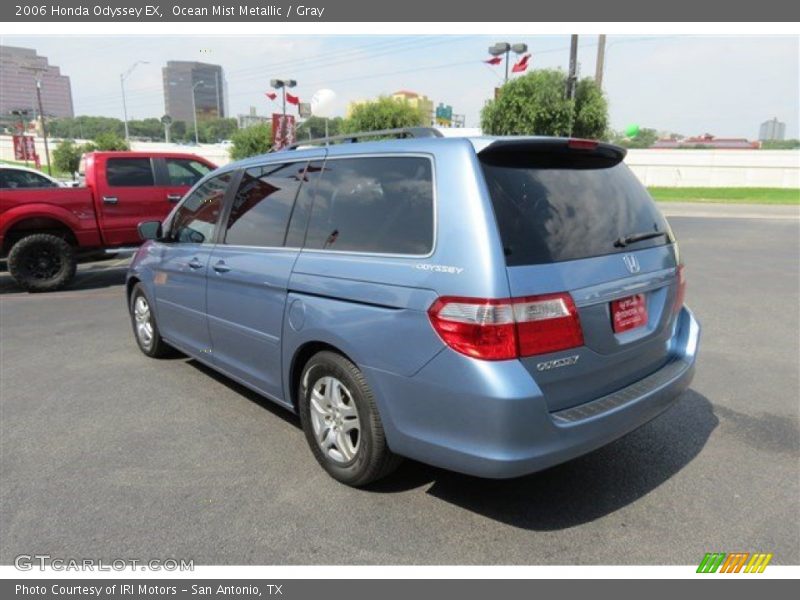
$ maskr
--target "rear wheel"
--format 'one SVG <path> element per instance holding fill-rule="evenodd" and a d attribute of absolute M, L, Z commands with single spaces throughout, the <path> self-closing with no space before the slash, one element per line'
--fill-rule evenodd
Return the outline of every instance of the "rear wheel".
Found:
<path fill-rule="evenodd" d="M 355 487 L 367 485 L 387 475 L 397 467 L 401 459 L 389 450 L 374 397 L 362 373 L 351 361 L 336 353 L 325 351 L 317 354 L 308 361 L 302 373 L 299 392 L 299 408 L 302 425 L 309 445 L 316 459 L 325 470 L 338 481 Z"/>
<path fill-rule="evenodd" d="M 29 292 L 44 292 L 58 290 L 67 285 L 75 275 L 77 263 L 73 249 L 67 241 L 55 235 L 41 233 L 26 236 L 14 244 L 8 256 L 8 270 L 17 283 Z"/>
<path fill-rule="evenodd" d="M 172 351 L 160 335 L 151 304 L 141 284 L 136 284 L 131 294 L 130 303 L 130 311 L 132 326 L 137 343 L 142 352 L 151 358 L 161 358 L 169 355 Z"/>

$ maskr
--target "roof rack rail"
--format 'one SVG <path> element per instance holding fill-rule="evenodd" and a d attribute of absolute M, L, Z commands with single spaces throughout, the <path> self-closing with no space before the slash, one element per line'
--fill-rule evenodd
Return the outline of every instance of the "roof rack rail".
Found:
<path fill-rule="evenodd" d="M 294 150 L 302 146 L 313 145 L 323 145 L 327 146 L 333 143 L 357 143 L 361 138 L 384 137 L 409 138 L 438 138 L 443 137 L 442 133 L 434 127 L 407 127 L 402 128 L 360 132 L 332 136 L 299 141 L 285 147 L 281 150 Z M 273 147 L 270 152 L 278 151 Z"/>

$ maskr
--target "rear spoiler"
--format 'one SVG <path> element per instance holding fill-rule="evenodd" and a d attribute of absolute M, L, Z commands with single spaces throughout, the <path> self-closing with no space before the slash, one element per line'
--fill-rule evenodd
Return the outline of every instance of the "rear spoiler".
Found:
<path fill-rule="evenodd" d="M 495 140 L 477 153 L 483 163 L 513 167 L 561 168 L 607 168 L 620 163 L 625 157 L 627 152 L 625 148 L 604 142 L 574 138 L 543 138 L 512 138 Z"/>

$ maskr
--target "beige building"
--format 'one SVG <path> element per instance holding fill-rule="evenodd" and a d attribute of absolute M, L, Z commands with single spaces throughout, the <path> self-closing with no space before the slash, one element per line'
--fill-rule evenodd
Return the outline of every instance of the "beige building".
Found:
<path fill-rule="evenodd" d="M 391 96 L 394 100 L 405 101 L 415 108 L 419 108 L 428 119 L 433 119 L 434 111 L 434 101 L 424 95 L 419 94 L 415 92 L 406 90 L 401 90 L 393 93 Z"/>

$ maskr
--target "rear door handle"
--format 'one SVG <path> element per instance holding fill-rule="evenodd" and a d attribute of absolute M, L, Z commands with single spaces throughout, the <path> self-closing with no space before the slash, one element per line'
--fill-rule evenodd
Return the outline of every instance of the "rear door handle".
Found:
<path fill-rule="evenodd" d="M 167 196 L 166 197 L 168 201 L 173 202 L 178 202 L 183 197 L 179 194 L 167 194 Z"/>
<path fill-rule="evenodd" d="M 106 204 L 113 205 L 118 204 L 118 199 L 117 197 L 109 196 L 103 196 L 102 199 L 104 204 Z"/>
<path fill-rule="evenodd" d="M 217 262 L 217 263 L 213 265 L 213 269 L 218 273 L 223 273 L 228 272 L 231 270 L 229 266 L 227 266 L 223 260 L 221 260 Z"/>
<path fill-rule="evenodd" d="M 187 263 L 190 268 L 193 269 L 199 269 L 203 267 L 203 264 L 198 258 L 194 257 Z"/>

